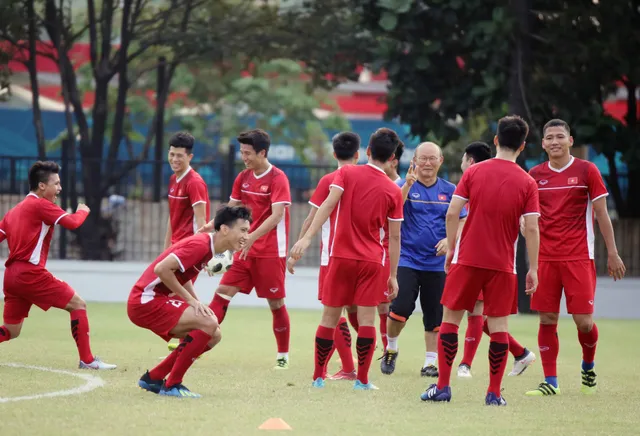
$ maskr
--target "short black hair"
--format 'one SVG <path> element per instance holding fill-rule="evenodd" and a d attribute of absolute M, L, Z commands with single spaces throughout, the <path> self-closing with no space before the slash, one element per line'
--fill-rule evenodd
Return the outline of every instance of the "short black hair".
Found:
<path fill-rule="evenodd" d="M 195 140 L 194 136 L 187 132 L 178 132 L 173 134 L 169 140 L 169 146 L 177 148 L 186 148 L 187 152 L 191 152 L 194 146 Z"/>
<path fill-rule="evenodd" d="M 216 213 L 214 219 L 214 230 L 219 231 L 222 225 L 233 226 L 238 219 L 246 220 L 252 223 L 252 218 L 251 211 L 245 206 L 232 206 L 224 205 L 219 208 Z"/>
<path fill-rule="evenodd" d="M 36 161 L 31 167 L 28 175 L 29 185 L 30 191 L 35 191 L 38 189 L 39 183 L 48 183 L 49 179 L 52 174 L 59 174 L 60 166 L 56 163 L 52 161 Z"/>
<path fill-rule="evenodd" d="M 371 153 L 371 157 L 375 160 L 381 162 L 386 162 L 395 154 L 400 140 L 396 132 L 388 128 L 380 128 L 371 135 L 369 142 L 369 146 Z"/>
<path fill-rule="evenodd" d="M 265 131 L 261 129 L 254 129 L 239 133 L 237 141 L 241 144 L 251 145 L 255 152 L 258 153 L 263 150 L 265 150 L 265 156 L 267 156 L 270 147 L 271 141 L 269 134 Z"/>
<path fill-rule="evenodd" d="M 513 151 L 517 151 L 524 142 L 528 134 L 529 128 L 528 124 L 520 117 L 516 115 L 502 117 L 498 122 L 497 131 L 498 142 L 501 147 L 507 148 Z"/>
<path fill-rule="evenodd" d="M 465 151 L 467 158 L 473 158 L 474 162 L 478 163 L 491 158 L 491 150 L 490 146 L 486 143 L 481 141 L 474 141 L 466 146 Z"/>
<path fill-rule="evenodd" d="M 399 143 L 394 154 L 394 160 L 398 160 L 400 163 L 400 160 L 405 150 L 405 145 L 403 141 L 399 140 Z"/>
<path fill-rule="evenodd" d="M 333 136 L 332 145 L 337 159 L 343 161 L 353 159 L 357 152 L 359 151 L 361 142 L 359 137 L 356 133 L 350 132 L 342 132 Z"/>
<path fill-rule="evenodd" d="M 552 119 L 545 124 L 543 128 L 543 137 L 546 133 L 546 130 L 551 127 L 562 127 L 566 130 L 569 135 L 571 134 L 571 131 L 569 126 L 568 123 L 563 120 L 559 119 Z"/>

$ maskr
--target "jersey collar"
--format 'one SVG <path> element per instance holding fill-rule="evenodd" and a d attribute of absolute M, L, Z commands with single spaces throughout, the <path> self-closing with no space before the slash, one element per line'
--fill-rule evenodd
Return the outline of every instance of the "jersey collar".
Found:
<path fill-rule="evenodd" d="M 39 198 L 39 196 L 32 192 L 30 192 L 26 197 L 32 196 L 36 198 Z"/>
<path fill-rule="evenodd" d="M 193 168 L 189 166 L 185 172 L 178 178 L 176 178 L 176 181 L 177 183 L 181 181 L 192 169 Z"/>
<path fill-rule="evenodd" d="M 269 166 L 265 172 L 259 175 L 256 175 L 254 170 L 253 173 L 252 171 L 254 177 L 257 179 L 260 179 L 267 175 L 272 169 L 273 167 L 273 165 L 269 164 Z"/>
<path fill-rule="evenodd" d="M 550 162 L 548 162 L 548 168 L 553 171 L 559 173 L 563 172 L 564 171 L 570 167 L 573 163 L 575 159 L 574 156 L 571 156 L 571 158 L 569 162 L 562 168 L 558 169 L 554 168 L 550 165 Z"/>
<path fill-rule="evenodd" d="M 367 162 L 369 163 L 365 164 L 383 173 L 384 174 L 385 174 L 383 169 L 380 168 L 375 165 L 371 164 L 373 163 Z"/>
<path fill-rule="evenodd" d="M 210 239 L 211 251 L 213 256 L 215 256 L 216 252 L 215 254 L 214 243 L 214 239 L 215 231 L 211 233 L 209 233 Z"/>

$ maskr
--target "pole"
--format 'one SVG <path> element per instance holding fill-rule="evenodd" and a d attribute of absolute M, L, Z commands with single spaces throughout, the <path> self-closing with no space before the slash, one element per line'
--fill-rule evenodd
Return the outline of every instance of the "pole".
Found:
<path fill-rule="evenodd" d="M 166 58 L 162 56 L 158 60 L 157 77 L 156 106 L 156 114 L 157 114 L 155 130 L 155 144 L 154 181 L 153 202 L 160 202 L 162 182 L 163 155 L 164 127 L 164 99 L 160 98 L 165 91 L 166 83 Z"/>

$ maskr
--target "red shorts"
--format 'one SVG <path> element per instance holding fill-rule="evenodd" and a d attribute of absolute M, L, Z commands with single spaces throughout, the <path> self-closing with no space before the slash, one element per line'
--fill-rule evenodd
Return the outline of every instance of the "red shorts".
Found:
<path fill-rule="evenodd" d="M 20 324 L 29 314 L 30 308 L 34 304 L 44 311 L 52 307 L 64 309 L 76 293 L 67 283 L 57 278 L 44 268 L 35 267 L 30 264 L 19 262 L 8 266 L 4 274 L 4 311 L 3 316 L 5 324 Z"/>
<path fill-rule="evenodd" d="M 319 272 L 318 285 L 318 300 L 322 302 L 323 289 L 328 269 L 328 265 L 321 265 L 320 268 Z"/>
<path fill-rule="evenodd" d="M 448 272 L 441 302 L 447 308 L 454 311 L 463 310 L 472 311 L 481 292 L 483 293 L 484 303 L 484 315 L 492 317 L 501 317 L 517 313 L 517 274 L 457 264 L 453 264 Z"/>
<path fill-rule="evenodd" d="M 532 297 L 531 308 L 539 312 L 559 313 L 563 289 L 565 294 L 567 310 L 569 314 L 592 314 L 594 310 L 594 302 L 596 286 L 596 272 L 594 260 L 581 260 L 579 261 L 539 261 L 539 285 Z"/>
<path fill-rule="evenodd" d="M 175 336 L 170 334 L 170 331 L 175 328 L 184 312 L 189 306 L 185 301 L 176 296 L 170 297 L 164 294 L 156 294 L 151 300 L 144 303 L 141 302 L 140 297 L 130 297 L 127 306 L 127 310 L 129 318 L 135 325 L 150 330 L 164 340 L 168 341 Z"/>
<path fill-rule="evenodd" d="M 385 284 L 384 267 L 380 264 L 374 262 L 337 258 L 332 258 L 324 281 L 329 286 L 323 289 L 321 304 L 331 307 L 352 306 L 377 306 L 385 299 L 383 282 Z"/>
<path fill-rule="evenodd" d="M 242 260 L 239 257 L 240 251 L 234 255 L 234 260 L 232 266 L 222 277 L 219 284 L 239 288 L 242 293 L 248 294 L 255 288 L 258 298 L 277 299 L 286 298 L 285 285 L 286 258 L 282 257 L 274 258 L 262 258 L 252 257 Z"/>
<path fill-rule="evenodd" d="M 484 301 L 484 298 L 483 293 L 481 290 L 480 292 L 477 299 L 479 301 Z"/>

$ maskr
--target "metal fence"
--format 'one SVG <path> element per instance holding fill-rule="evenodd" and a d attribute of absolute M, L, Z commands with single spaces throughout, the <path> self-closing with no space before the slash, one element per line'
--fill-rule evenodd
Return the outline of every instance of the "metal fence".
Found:
<path fill-rule="evenodd" d="M 99 211 L 104 228 L 98 241 L 100 248 L 81 244 L 77 234 L 57 227 L 51 245 L 50 258 L 75 259 L 95 259 L 125 261 L 151 261 L 162 251 L 168 216 L 167 194 L 169 178 L 172 172 L 168 163 L 161 161 L 143 161 L 132 167 L 131 161 L 118 161 L 110 163 L 105 160 L 84 162 L 92 171 L 83 174 L 83 162 L 66 159 L 54 159 L 62 165 L 61 177 L 63 188 L 59 201 L 63 208 L 70 208 L 73 203 L 73 184 L 79 201 L 83 201 L 89 183 L 94 187 L 103 185 L 109 177 L 131 167 L 116 183 L 104 190 L 104 197 Z M 287 164 L 278 166 L 287 174 L 290 182 L 292 199 L 289 241 L 289 246 L 293 245 L 310 207 L 307 202 L 318 181 L 322 176 L 335 169 L 335 165 L 314 165 Z M 0 217 L 28 194 L 28 170 L 36 159 L 31 157 L 0 157 Z M 193 162 L 192 165 L 204 179 L 209 188 L 212 215 L 220 204 L 227 201 L 234 178 L 243 167 L 240 163 L 227 161 L 223 158 L 206 162 Z M 640 276 L 640 220 L 613 220 L 620 255 L 626 263 L 629 275 Z M 598 274 L 606 274 L 607 255 L 600 233 L 596 230 L 596 261 Z M 308 266 L 318 266 L 320 261 L 318 236 L 300 264 Z M 0 244 L 0 257 L 6 257 L 8 248 L 6 244 Z M 454 182 L 458 181 L 459 174 L 452 173 L 449 178 Z M 99 212 L 92 209 L 92 214 Z"/>

